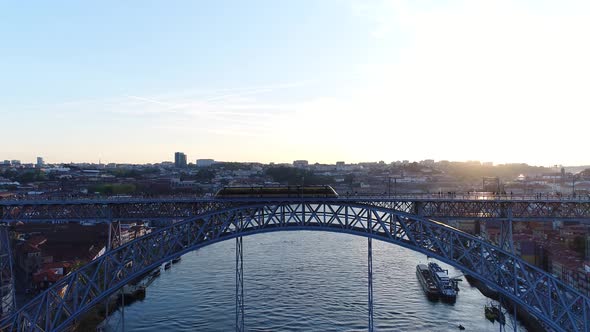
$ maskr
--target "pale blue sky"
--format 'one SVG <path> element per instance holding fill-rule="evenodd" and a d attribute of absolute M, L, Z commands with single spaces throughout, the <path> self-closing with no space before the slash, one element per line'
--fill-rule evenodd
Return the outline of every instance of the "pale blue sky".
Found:
<path fill-rule="evenodd" d="M 589 125 L 590 57 L 590 6 L 583 1 L 363 1 L 359 0 L 269 1 L 65 1 L 0 3 L 0 117 L 2 132 L 0 158 L 32 161 L 35 156 L 44 156 L 47 161 L 151 162 L 171 159 L 174 151 L 185 151 L 190 159 L 211 158 L 222 160 L 289 162 L 300 158 L 314 162 L 441 159 L 552 164 L 590 164 L 590 157 L 583 152 Z"/>

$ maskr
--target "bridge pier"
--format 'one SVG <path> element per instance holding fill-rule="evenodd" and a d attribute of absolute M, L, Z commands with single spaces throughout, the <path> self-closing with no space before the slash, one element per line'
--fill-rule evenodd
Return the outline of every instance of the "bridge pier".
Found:
<path fill-rule="evenodd" d="M 506 208 L 505 213 L 506 219 L 501 221 L 500 230 L 500 235 L 499 244 L 501 248 L 509 252 L 514 254 L 513 233 L 513 224 L 512 207 L 510 206 Z"/>
<path fill-rule="evenodd" d="M 121 227 L 120 222 L 111 220 L 112 214 L 110 209 L 106 210 L 106 214 L 109 218 L 108 222 L 108 235 L 107 242 L 105 248 L 105 255 L 112 250 L 118 246 L 122 245 L 121 234 Z M 124 303 L 123 296 L 124 298 L 123 287 L 121 290 L 122 303 L 121 304 L 121 321 L 123 332 L 124 330 Z M 110 319 L 109 306 L 109 299 L 108 297 L 104 303 L 105 309 L 105 319 L 108 323 Z M 107 280 L 106 278 L 107 274 L 105 272 L 105 276 L 104 283 L 106 284 Z"/>
<path fill-rule="evenodd" d="M 235 296 L 236 302 L 235 306 L 236 314 L 235 319 L 236 319 L 235 323 L 236 331 L 239 332 L 245 331 L 244 328 L 244 299 L 243 276 L 243 241 L 242 237 L 237 237 L 235 249 L 236 249 L 236 291 Z"/>
<path fill-rule="evenodd" d="M 122 332 L 125 332 L 125 303 L 124 299 L 125 297 L 124 288 L 125 287 L 121 288 L 121 326 Z"/>
<path fill-rule="evenodd" d="M 15 305 L 13 269 L 13 261 L 9 231 L 9 227 L 6 225 L 1 225 L 0 228 L 0 318 L 2 318 L 14 311 Z"/>
<path fill-rule="evenodd" d="M 373 315 L 373 283 L 372 260 L 372 238 L 368 237 L 368 261 L 367 259 L 368 264 L 368 331 L 373 332 L 374 328 Z"/>

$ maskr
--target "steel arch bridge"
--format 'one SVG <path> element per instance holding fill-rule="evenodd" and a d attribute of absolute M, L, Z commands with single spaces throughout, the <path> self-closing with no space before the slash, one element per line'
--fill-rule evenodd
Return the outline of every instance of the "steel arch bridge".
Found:
<path fill-rule="evenodd" d="M 311 202 L 251 202 L 207 212 L 170 225 L 112 250 L 62 279 L 46 291 L 5 319 L 0 325 L 1 330 L 25 330 L 44 331 L 63 330 L 82 314 L 131 281 L 174 257 L 217 242 L 265 232 L 307 230 L 338 232 L 367 237 L 399 245 L 428 255 L 458 268 L 484 282 L 489 286 L 522 306 L 557 331 L 590 331 L 590 300 L 547 273 L 523 261 L 514 255 L 483 240 L 467 234 L 441 223 L 407 212 L 394 210 L 390 208 L 356 202 L 316 199 Z"/>

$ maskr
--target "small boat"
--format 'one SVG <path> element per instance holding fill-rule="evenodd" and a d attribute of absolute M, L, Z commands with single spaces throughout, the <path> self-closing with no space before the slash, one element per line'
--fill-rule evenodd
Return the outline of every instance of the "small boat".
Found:
<path fill-rule="evenodd" d="M 161 270 L 158 266 L 158 268 L 152 271 L 150 275 L 153 277 L 156 277 L 160 275 L 161 274 Z"/>
<path fill-rule="evenodd" d="M 167 270 L 171 268 L 171 262 L 166 262 L 164 266 L 164 269 Z"/>
<path fill-rule="evenodd" d="M 459 330 L 465 330 L 465 327 L 463 325 L 459 324 L 458 327 Z"/>
<path fill-rule="evenodd" d="M 172 263 L 174 264 L 178 263 L 181 259 L 181 258 L 179 255 L 177 258 L 176 256 L 173 260 L 172 258 Z"/>
<path fill-rule="evenodd" d="M 491 302 L 490 305 L 485 305 L 484 309 L 485 317 L 492 322 L 498 321 L 501 325 L 505 325 L 506 321 L 505 320 L 505 316 L 501 309 L 500 305 L 495 305 Z"/>

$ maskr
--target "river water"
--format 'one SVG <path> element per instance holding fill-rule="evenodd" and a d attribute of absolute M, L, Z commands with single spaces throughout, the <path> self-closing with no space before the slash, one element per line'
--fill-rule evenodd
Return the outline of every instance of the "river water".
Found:
<path fill-rule="evenodd" d="M 245 327 L 247 331 L 367 331 L 367 239 L 350 235 L 322 232 L 298 231 L 261 234 L 243 238 L 244 261 Z M 235 240 L 230 240 L 212 245 L 184 255 L 181 261 L 162 273 L 148 288 L 146 299 L 125 308 L 125 331 L 235 331 Z M 415 275 L 416 264 L 427 262 L 426 256 L 395 245 L 373 240 L 374 325 L 376 331 L 459 331 L 458 324 L 463 325 L 467 331 L 500 331 L 500 325 L 484 319 L 484 306 L 489 300 L 463 278 L 456 304 L 431 302 L 425 296 Z M 110 331 L 121 330 L 120 312 L 109 318 Z M 460 275 L 460 271 L 439 262 L 453 276 Z M 506 328 L 513 330 L 508 316 Z M 524 327 L 518 326 L 518 331 L 525 331 Z"/>

